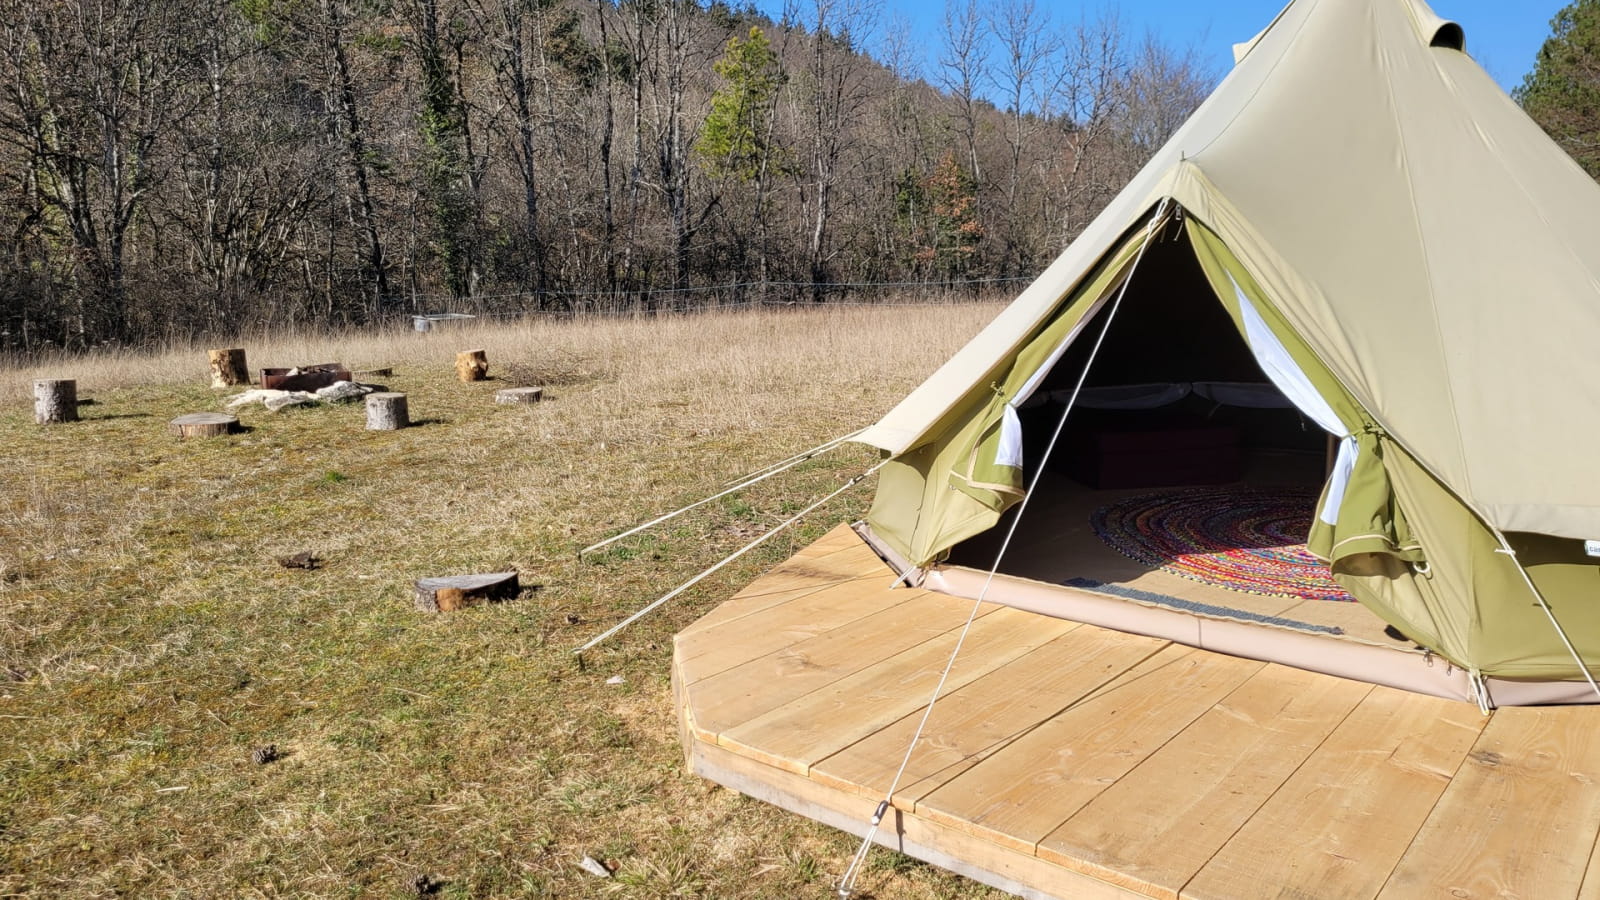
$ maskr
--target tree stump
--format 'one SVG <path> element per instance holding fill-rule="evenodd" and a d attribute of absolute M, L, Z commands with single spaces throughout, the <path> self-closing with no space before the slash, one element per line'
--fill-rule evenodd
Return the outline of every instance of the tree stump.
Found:
<path fill-rule="evenodd" d="M 220 388 L 250 384 L 250 379 L 246 362 L 245 350 L 241 348 L 207 350 L 207 354 L 212 376 L 212 388 Z"/>
<path fill-rule="evenodd" d="M 415 581 L 415 603 L 417 610 L 425 612 L 447 612 L 496 600 L 513 599 L 520 591 L 517 571 L 510 572 L 426 578 Z"/>
<path fill-rule="evenodd" d="M 367 395 L 366 400 L 367 430 L 396 430 L 404 428 L 410 424 L 409 420 L 406 394 L 396 392 L 377 392 Z"/>
<path fill-rule="evenodd" d="M 542 398 L 542 388 L 534 387 L 523 387 L 498 390 L 495 395 L 496 404 L 526 404 L 539 402 Z"/>
<path fill-rule="evenodd" d="M 36 423 L 42 425 L 78 421 L 76 386 L 75 380 L 35 380 L 33 384 Z"/>
<path fill-rule="evenodd" d="M 169 431 L 181 438 L 206 437 L 226 435 L 238 430 L 239 421 L 236 417 L 220 413 L 203 412 L 184 415 L 174 419 L 169 424 Z"/>
<path fill-rule="evenodd" d="M 464 382 L 471 382 L 484 380 L 487 376 L 489 366 L 485 350 L 481 349 L 462 351 L 456 355 L 456 369 L 459 379 Z"/>

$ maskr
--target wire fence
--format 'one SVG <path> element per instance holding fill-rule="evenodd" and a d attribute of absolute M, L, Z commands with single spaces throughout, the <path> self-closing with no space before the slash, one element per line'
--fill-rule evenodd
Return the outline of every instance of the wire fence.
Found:
<path fill-rule="evenodd" d="M 400 325 L 424 332 L 454 320 L 505 321 L 535 318 L 617 318 L 710 314 L 760 309 L 886 306 L 937 306 L 1004 299 L 1032 275 L 960 279 L 826 282 L 796 281 L 738 281 L 683 287 L 638 287 L 624 290 L 566 289 L 506 291 L 458 297 L 419 293 L 391 297 L 386 304 L 354 306 L 340 311 L 330 305 L 319 313 L 302 304 L 269 297 L 242 303 L 230 313 L 186 316 L 179 312 L 165 317 L 164 327 L 128 336 L 97 337 L 83 321 L 41 322 L 24 315 L 8 315 L 0 306 L 0 367 L 26 365 L 54 356 L 231 339 L 234 334 L 319 331 L 369 327 L 385 329 Z"/>
<path fill-rule="evenodd" d="M 818 306 L 936 305 L 993 299 L 996 290 L 1033 280 L 1031 275 L 936 281 L 853 281 L 849 282 L 745 281 L 674 288 L 533 290 L 455 297 L 448 295 L 419 294 L 406 297 L 407 312 L 392 313 L 395 318 L 444 320 L 462 315 L 493 319 L 512 319 L 533 316 L 632 316 L 671 313 L 706 313 L 746 309 Z"/>

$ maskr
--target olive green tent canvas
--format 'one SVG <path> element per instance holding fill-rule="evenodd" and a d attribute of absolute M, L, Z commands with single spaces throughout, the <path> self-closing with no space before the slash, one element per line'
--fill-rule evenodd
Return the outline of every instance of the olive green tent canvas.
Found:
<path fill-rule="evenodd" d="M 859 438 L 889 456 L 866 527 L 884 551 L 924 576 L 963 543 L 992 529 L 1027 494 L 1028 441 L 1017 414 L 1094 338 L 1125 293 L 1139 290 L 1175 254 L 1148 255 L 1152 241 L 1177 242 L 1205 288 L 1171 301 L 1219 304 L 1273 383 L 1338 443 L 1338 460 L 1323 488 L 1309 544 L 1360 602 L 1421 649 L 1425 663 L 1459 670 L 1478 699 L 1501 703 L 1597 700 L 1584 671 L 1600 661 L 1600 480 L 1593 471 L 1600 419 L 1600 190 L 1466 54 L 1463 28 L 1439 18 L 1422 0 L 1295 0 L 1255 39 L 1236 48 L 1236 66 L 1214 93 L 1066 251 L 977 337 Z"/>

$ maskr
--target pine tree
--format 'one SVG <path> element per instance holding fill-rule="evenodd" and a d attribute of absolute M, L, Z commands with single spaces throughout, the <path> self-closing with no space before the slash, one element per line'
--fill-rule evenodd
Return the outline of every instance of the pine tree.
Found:
<path fill-rule="evenodd" d="M 762 29 L 752 26 L 746 39 L 730 38 L 723 55 L 712 67 L 727 83 L 711 98 L 711 106 L 695 148 L 713 173 L 738 178 L 754 187 L 753 212 L 756 224 L 756 277 L 764 290 L 770 276 L 770 244 L 767 216 L 768 184 L 772 175 L 789 171 L 788 161 L 774 140 L 777 97 L 788 78 Z"/>
<path fill-rule="evenodd" d="M 1515 92 L 1515 97 L 1527 113 L 1593 177 L 1600 177 L 1600 0 L 1578 0 L 1557 13 L 1551 23 L 1552 33 L 1539 51 L 1534 68 Z"/>
<path fill-rule="evenodd" d="M 747 39 L 731 38 L 722 57 L 713 64 L 714 71 L 726 81 L 725 86 L 714 94 L 696 149 L 714 172 L 753 182 L 767 171 L 775 156 L 772 133 L 777 93 L 786 81 L 786 75 L 769 41 L 760 28 L 751 26 Z"/>

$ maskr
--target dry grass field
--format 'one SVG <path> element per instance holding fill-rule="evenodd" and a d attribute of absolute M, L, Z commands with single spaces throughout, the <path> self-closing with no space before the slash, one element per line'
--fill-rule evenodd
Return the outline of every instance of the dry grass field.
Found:
<path fill-rule="evenodd" d="M 384 383 L 409 395 L 413 429 L 369 433 L 360 404 L 241 413 L 244 434 L 183 442 L 165 432 L 171 417 L 220 408 L 228 393 L 208 387 L 202 346 L 0 370 L 0 897 L 826 897 L 855 840 L 714 786 L 685 773 L 669 699 L 670 635 L 797 548 L 866 508 L 869 484 L 577 661 L 571 649 L 872 464 L 873 454 L 855 445 L 580 562 L 575 551 L 596 539 L 717 490 L 734 477 L 871 422 L 998 311 L 995 305 L 827 309 L 525 324 L 412 333 L 243 340 L 252 368 L 340 361 L 355 369 L 394 366 Z M 515 567 L 531 587 L 515 601 L 433 616 L 413 611 L 413 579 Z M 993 892 L 887 851 L 876 851 L 862 885 L 873 898 L 993 897 Z M 28 383 L 37 376 L 78 378 L 82 422 L 35 426 Z M 494 380 L 464 385 L 453 377 L 456 350 L 485 347 Z M 544 384 L 547 401 L 527 408 L 494 405 L 493 391 L 517 384 Z M 326 561 L 316 570 L 282 568 L 275 558 L 306 550 Z M 615 877 L 586 875 L 577 865 L 586 854 L 607 863 Z M 269 744 L 282 758 L 258 765 L 251 751 Z"/>

